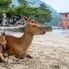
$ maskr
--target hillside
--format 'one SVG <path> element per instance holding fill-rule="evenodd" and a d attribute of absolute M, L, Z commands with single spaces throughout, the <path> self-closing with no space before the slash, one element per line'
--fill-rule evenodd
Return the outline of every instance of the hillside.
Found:
<path fill-rule="evenodd" d="M 45 2 L 46 7 L 47 7 L 51 10 L 52 14 L 52 19 L 50 23 L 48 24 L 52 26 L 57 26 L 58 24 L 58 20 L 60 16 L 59 12 L 58 14 L 57 11 L 47 4 Z M 33 6 L 38 6 L 42 3 L 44 3 L 40 0 L 29 0 L 29 2 L 32 2 Z"/>

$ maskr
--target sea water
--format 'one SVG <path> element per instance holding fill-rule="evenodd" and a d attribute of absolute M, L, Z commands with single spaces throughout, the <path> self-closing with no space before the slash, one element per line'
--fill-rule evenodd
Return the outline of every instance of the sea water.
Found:
<path fill-rule="evenodd" d="M 57 34 L 60 35 L 67 37 L 69 37 L 69 29 L 53 29 L 53 31 L 52 32 Z"/>

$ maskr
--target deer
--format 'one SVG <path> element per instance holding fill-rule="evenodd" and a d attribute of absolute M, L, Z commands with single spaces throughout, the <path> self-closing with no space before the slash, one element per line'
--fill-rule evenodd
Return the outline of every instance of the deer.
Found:
<path fill-rule="evenodd" d="M 4 36 L 2 35 L 0 35 L 0 61 L 6 63 L 5 56 L 7 56 L 6 45 L 7 43 Z"/>
<path fill-rule="evenodd" d="M 25 57 L 32 58 L 32 56 L 27 53 L 28 50 L 32 42 L 34 35 L 40 35 L 45 34 L 45 30 L 42 28 L 41 27 L 38 23 L 34 21 L 29 19 L 30 20 L 26 19 L 27 21 L 27 23 L 24 29 L 23 34 L 20 38 L 19 36 L 19 38 L 11 35 L 5 35 L 5 38 L 7 42 L 7 46 L 6 44 L 8 56 L 12 56 L 12 55 L 17 57 L 18 58 L 24 58 Z"/>

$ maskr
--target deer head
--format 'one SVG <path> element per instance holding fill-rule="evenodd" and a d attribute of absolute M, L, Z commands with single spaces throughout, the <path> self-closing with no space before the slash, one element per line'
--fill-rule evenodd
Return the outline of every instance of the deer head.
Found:
<path fill-rule="evenodd" d="M 33 35 L 45 34 L 45 30 L 42 28 L 41 27 L 38 23 L 32 20 L 29 20 L 28 19 L 27 24 L 25 28 L 25 32 L 26 32 Z"/>

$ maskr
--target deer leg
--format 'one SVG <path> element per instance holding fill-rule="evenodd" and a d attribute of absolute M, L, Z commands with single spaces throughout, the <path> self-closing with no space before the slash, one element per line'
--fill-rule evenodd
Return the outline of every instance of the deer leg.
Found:
<path fill-rule="evenodd" d="M 33 58 L 31 55 L 27 54 L 26 57 L 29 58 Z"/>
<path fill-rule="evenodd" d="M 18 55 L 14 56 L 19 59 L 23 59 L 25 57 Z"/>
<path fill-rule="evenodd" d="M 25 54 L 20 54 L 18 55 L 19 54 L 15 55 L 16 58 L 21 59 L 25 58 Z"/>
<path fill-rule="evenodd" d="M 0 58 L 2 62 L 6 63 L 6 61 L 1 52 L 0 54 Z"/>

